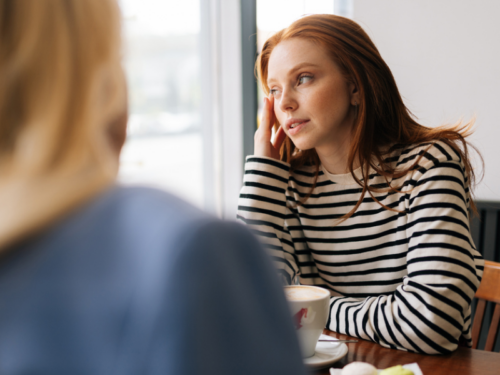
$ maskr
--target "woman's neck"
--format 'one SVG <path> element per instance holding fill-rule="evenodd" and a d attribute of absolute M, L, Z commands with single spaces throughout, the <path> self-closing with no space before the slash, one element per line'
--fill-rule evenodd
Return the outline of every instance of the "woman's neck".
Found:
<path fill-rule="evenodd" d="M 349 157 L 349 152 L 351 145 L 351 138 L 352 134 L 350 132 L 342 137 L 337 138 L 337 141 L 335 145 L 330 145 L 327 147 L 317 147 L 316 151 L 323 167 L 331 174 L 344 174 L 349 172 L 349 165 L 348 161 Z M 358 157 L 355 157 L 353 169 L 356 169 L 360 166 Z"/>

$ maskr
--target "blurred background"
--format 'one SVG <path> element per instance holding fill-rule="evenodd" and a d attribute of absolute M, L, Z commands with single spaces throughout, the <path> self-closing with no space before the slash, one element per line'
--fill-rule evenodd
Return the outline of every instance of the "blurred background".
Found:
<path fill-rule="evenodd" d="M 497 104 L 500 98 L 500 44 L 498 40 L 500 33 L 500 2 L 493 0 L 475 2 L 468 0 L 422 0 L 416 1 L 378 0 L 119 0 L 123 13 L 124 63 L 130 87 L 130 118 L 127 141 L 121 158 L 120 181 L 125 184 L 136 183 L 155 186 L 173 192 L 200 207 L 226 218 L 234 218 L 242 179 L 244 158 L 253 151 L 253 137 L 262 100 L 253 72 L 254 61 L 265 39 L 305 14 L 330 13 L 352 18 L 364 28 L 373 40 L 393 72 L 407 106 L 424 125 L 433 126 L 476 118 L 477 129 L 471 141 L 482 153 L 485 163 L 484 179 L 478 187 L 476 199 L 500 202 L 500 168 L 496 165 L 500 159 L 500 127 L 497 120 Z"/>

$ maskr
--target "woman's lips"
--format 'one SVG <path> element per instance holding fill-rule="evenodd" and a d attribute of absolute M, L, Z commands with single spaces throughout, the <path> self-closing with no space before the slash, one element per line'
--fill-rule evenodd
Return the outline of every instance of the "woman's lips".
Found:
<path fill-rule="evenodd" d="M 301 131 L 301 129 L 310 121 L 308 120 L 295 120 L 297 121 L 290 122 L 288 126 L 288 131 L 289 135 L 294 135 Z"/>

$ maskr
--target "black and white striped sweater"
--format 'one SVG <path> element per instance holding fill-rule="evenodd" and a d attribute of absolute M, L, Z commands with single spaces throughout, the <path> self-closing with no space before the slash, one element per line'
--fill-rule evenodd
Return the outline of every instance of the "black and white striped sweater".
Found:
<path fill-rule="evenodd" d="M 419 154 L 423 156 L 415 169 L 405 176 L 389 182 L 395 187 L 404 186 L 399 192 L 374 193 L 378 200 L 395 211 L 385 209 L 367 194 L 354 214 L 338 225 L 338 219 L 351 210 L 360 198 L 361 190 L 351 175 L 332 175 L 320 169 L 318 180 L 312 194 L 302 206 L 295 204 L 309 193 L 315 172 L 311 166 L 292 171 L 289 164 L 268 158 L 249 156 L 246 162 L 244 182 L 239 201 L 238 218 L 251 227 L 269 251 L 286 282 L 321 286 L 331 290 L 330 315 L 326 327 L 334 331 L 374 341 L 383 346 L 430 354 L 447 353 L 456 349 L 460 335 L 470 343 L 471 301 L 482 277 L 484 261 L 475 248 L 469 230 L 469 187 L 463 163 L 455 151 L 441 141 L 397 150 L 390 157 L 390 162 L 401 168 L 412 166 Z M 370 177 L 370 186 L 387 187 L 385 179 L 374 172 Z"/>

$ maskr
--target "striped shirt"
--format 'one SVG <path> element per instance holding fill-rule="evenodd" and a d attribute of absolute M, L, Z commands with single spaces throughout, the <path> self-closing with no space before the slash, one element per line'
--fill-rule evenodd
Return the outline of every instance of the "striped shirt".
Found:
<path fill-rule="evenodd" d="M 286 163 L 269 158 L 249 156 L 246 161 L 244 182 L 239 201 L 238 218 L 252 228 L 269 251 L 280 273 L 288 284 L 316 285 L 329 289 L 332 296 L 327 329 L 376 342 L 383 346 L 422 353 L 443 354 L 455 350 L 461 335 L 471 345 L 471 302 L 482 276 L 484 261 L 474 246 L 469 229 L 469 190 L 464 165 L 459 155 L 445 143 L 437 142 L 398 149 L 386 160 L 399 169 L 411 167 L 421 154 L 418 164 L 406 176 L 388 182 L 399 191 L 373 192 L 374 196 L 391 210 L 384 208 L 366 193 L 361 204 L 352 216 L 339 223 L 341 217 L 353 209 L 363 191 L 350 174 L 332 175 L 320 167 L 319 177 L 311 196 L 301 205 L 296 204 L 308 194 L 314 180 L 314 168 L 309 166 L 294 170 Z M 384 177 L 372 172 L 369 176 L 370 187 L 387 188 L 388 184 Z"/>

